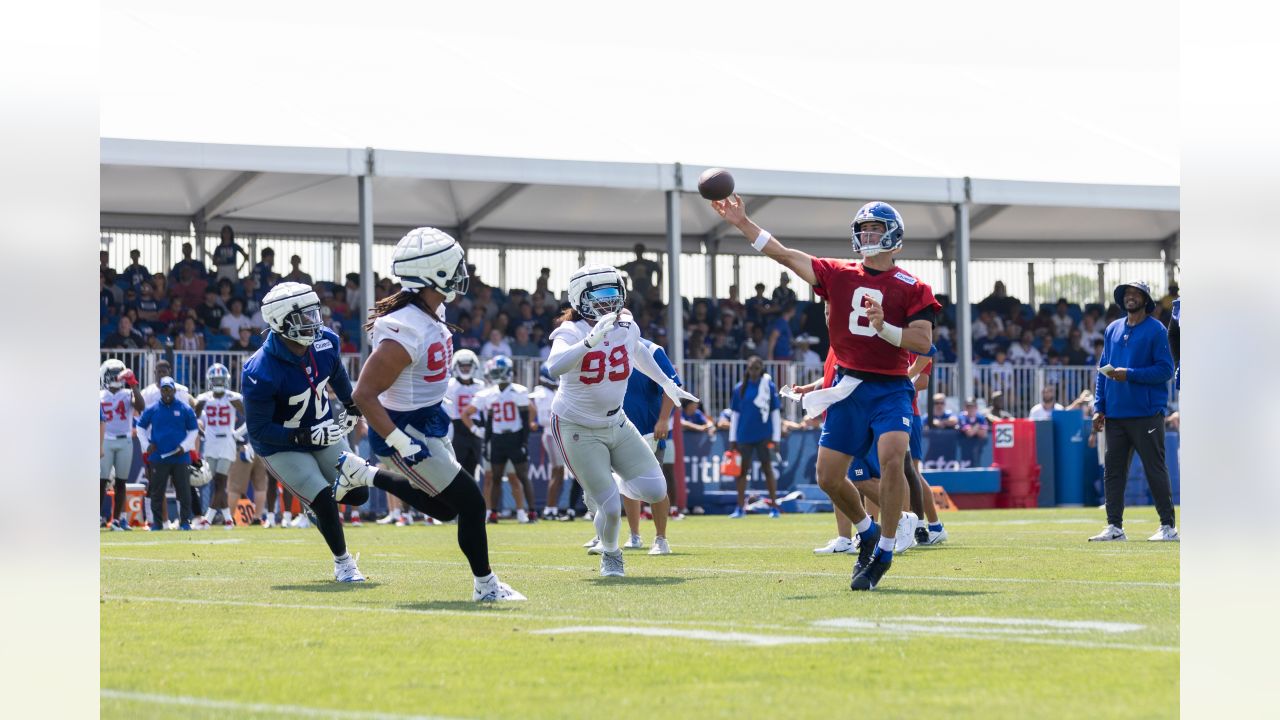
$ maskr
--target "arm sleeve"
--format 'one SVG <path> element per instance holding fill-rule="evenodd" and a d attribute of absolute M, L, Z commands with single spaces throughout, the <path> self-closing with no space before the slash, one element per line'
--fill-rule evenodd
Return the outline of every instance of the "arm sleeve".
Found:
<path fill-rule="evenodd" d="M 546 363 L 551 376 L 557 378 L 577 367 L 579 362 L 589 349 L 585 345 L 585 338 L 575 338 L 576 333 L 561 332 L 558 328 L 553 335 L 553 344 Z"/>
<path fill-rule="evenodd" d="M 1141 383 L 1158 385 L 1168 382 L 1173 376 L 1173 361 L 1166 332 L 1153 332 L 1149 335 L 1152 346 L 1152 365 L 1127 369 L 1128 381 Z"/>
<path fill-rule="evenodd" d="M 739 413 L 735 410 L 730 410 L 730 418 L 729 441 L 730 443 L 737 442 L 737 436 Z"/>
<path fill-rule="evenodd" d="M 771 438 L 774 443 L 780 442 L 781 438 L 781 430 L 782 426 L 781 421 L 780 410 L 776 408 L 770 412 L 771 430 Z"/>
<path fill-rule="evenodd" d="M 181 445 L 181 447 L 184 452 L 190 452 L 195 449 L 196 441 L 198 434 L 197 430 L 189 430 Z"/>

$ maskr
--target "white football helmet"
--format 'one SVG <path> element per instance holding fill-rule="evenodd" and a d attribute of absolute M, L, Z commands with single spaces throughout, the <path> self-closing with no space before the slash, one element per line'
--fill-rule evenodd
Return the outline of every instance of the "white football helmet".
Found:
<path fill-rule="evenodd" d="M 456 240 L 447 233 L 432 227 L 420 227 L 409 232 L 398 243 L 393 254 L 391 273 L 396 276 L 404 289 L 416 290 L 427 286 L 443 294 L 446 302 L 452 302 L 458 294 L 465 294 L 469 284 L 464 251 Z"/>
<path fill-rule="evenodd" d="M 204 462 L 199 468 L 191 467 L 188 481 L 191 488 L 199 488 L 211 483 L 213 472 L 208 462 Z"/>
<path fill-rule="evenodd" d="M 619 270 L 609 266 L 597 265 L 583 267 L 574 272 L 569 281 L 568 299 L 574 310 L 587 319 L 594 320 L 604 315 L 622 310 L 625 302 L 625 285 Z"/>
<path fill-rule="evenodd" d="M 485 371 L 486 379 L 493 383 L 502 384 L 510 383 L 514 374 L 514 367 L 510 358 L 504 355 L 498 355 L 489 359 L 485 367 Z"/>
<path fill-rule="evenodd" d="M 220 396 L 226 393 L 229 388 L 230 380 L 230 372 L 222 363 L 214 363 L 208 370 L 206 374 L 207 385 L 214 395 Z"/>
<path fill-rule="evenodd" d="M 105 361 L 100 367 L 100 383 L 103 388 L 113 391 L 117 391 L 124 387 L 124 381 L 119 378 L 120 374 L 127 368 L 121 359 L 112 358 Z"/>
<path fill-rule="evenodd" d="M 262 316 L 272 331 L 290 340 L 309 346 L 320 336 L 322 325 L 319 297 L 309 285 L 293 282 L 282 282 L 273 287 L 264 298 L 261 304 Z"/>
<path fill-rule="evenodd" d="M 454 354 L 452 362 L 452 371 L 455 377 L 461 380 L 470 380 L 473 376 L 479 364 L 479 359 L 473 351 L 468 349 L 463 349 Z"/>

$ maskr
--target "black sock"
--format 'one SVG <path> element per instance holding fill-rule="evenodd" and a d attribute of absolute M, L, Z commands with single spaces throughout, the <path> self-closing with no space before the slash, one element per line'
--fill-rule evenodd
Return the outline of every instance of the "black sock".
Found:
<path fill-rule="evenodd" d="M 404 501 L 415 509 L 441 521 L 449 521 L 457 517 L 457 512 L 451 507 L 416 487 L 403 477 L 384 470 L 377 470 L 374 481 L 374 486 L 387 492 Z"/>
<path fill-rule="evenodd" d="M 347 551 L 338 505 L 334 499 L 331 488 L 325 488 L 316 498 L 312 500 L 309 507 L 316 519 L 316 526 L 324 538 L 335 558 L 345 555 Z"/>
<path fill-rule="evenodd" d="M 101 514 L 102 510 L 101 509 L 105 501 L 105 495 L 109 480 L 105 478 L 100 478 L 100 490 L 99 513 Z"/>
<path fill-rule="evenodd" d="M 127 506 L 127 497 L 126 480 L 122 478 L 117 478 L 114 483 L 114 491 L 115 495 L 114 504 L 114 517 L 118 518 L 122 515 L 126 515 L 128 511 Z"/>
<path fill-rule="evenodd" d="M 468 560 L 474 577 L 485 577 L 491 573 L 488 556 L 486 522 L 486 507 L 483 496 L 473 477 L 464 470 L 460 470 L 453 480 L 435 499 L 447 504 L 456 512 L 458 529 L 458 545 Z"/>

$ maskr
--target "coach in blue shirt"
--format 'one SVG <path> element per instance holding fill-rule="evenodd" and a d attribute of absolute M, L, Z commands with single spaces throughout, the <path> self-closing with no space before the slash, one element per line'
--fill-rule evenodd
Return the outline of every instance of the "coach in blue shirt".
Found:
<path fill-rule="evenodd" d="M 781 437 L 780 396 L 776 385 L 764 371 L 764 362 L 759 356 L 752 356 L 747 363 L 747 373 L 743 381 L 734 387 L 730 399 L 731 421 L 729 440 L 731 449 L 741 453 L 741 472 L 737 478 L 738 507 L 730 516 L 736 518 L 744 517 L 745 490 L 754 459 L 759 459 L 771 501 L 775 503 L 769 514 L 775 518 L 780 516 L 776 503 L 776 477 L 773 466 L 773 453 Z"/>
<path fill-rule="evenodd" d="M 1125 488 L 1132 454 L 1136 451 L 1140 457 L 1161 522 L 1161 529 L 1149 539 L 1155 541 L 1178 541 L 1172 502 L 1170 481 L 1165 459 L 1164 417 L 1168 402 L 1168 383 L 1173 375 L 1174 368 L 1166 328 L 1149 314 L 1156 309 L 1146 282 L 1136 281 L 1116 287 L 1113 298 L 1127 313 L 1126 317 L 1113 321 L 1106 330 L 1102 355 L 1096 381 L 1094 431 L 1105 431 L 1104 478 L 1108 527 L 1090 541 L 1126 540 L 1122 523 Z"/>
<path fill-rule="evenodd" d="M 197 430 L 197 421 L 193 410 L 187 403 L 176 400 L 176 385 L 173 377 L 165 376 L 159 382 L 161 400 L 146 409 L 137 423 L 140 440 L 146 450 L 146 457 L 152 468 L 148 489 L 152 512 L 152 530 L 163 529 L 165 489 L 172 478 L 180 509 L 181 530 L 190 530 L 191 512 L 191 495 L 189 481 L 189 473 Z"/>

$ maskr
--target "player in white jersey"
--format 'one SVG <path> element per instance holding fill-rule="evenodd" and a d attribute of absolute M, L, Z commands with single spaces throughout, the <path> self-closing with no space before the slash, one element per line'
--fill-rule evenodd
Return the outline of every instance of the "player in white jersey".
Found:
<path fill-rule="evenodd" d="M 552 346 L 547 362 L 549 373 L 561 381 L 552 403 L 552 429 L 570 470 L 582 485 L 593 515 L 601 552 L 601 576 L 623 576 L 623 555 L 617 544 L 621 513 L 620 492 L 631 498 L 654 504 L 666 498 L 666 482 L 655 453 L 620 409 L 633 365 L 660 385 L 668 396 L 678 401 L 692 397 L 663 373 L 649 352 L 634 352 L 641 333 L 629 311 L 624 310 L 625 288 L 619 271 L 609 266 L 584 266 L 571 275 L 568 294 L 571 306 L 559 327 L 551 334 Z"/>
<path fill-rule="evenodd" d="M 357 487 L 374 486 L 393 494 L 429 516 L 445 521 L 457 518 L 458 542 L 474 576 L 473 601 L 525 600 L 524 596 L 498 580 L 489 564 L 484 500 L 470 472 L 458 464 L 451 446 L 444 441 L 451 423 L 443 402 L 448 383 L 452 344 L 452 330 L 443 320 L 445 304 L 466 291 L 468 277 L 463 250 L 454 238 L 434 228 L 424 227 L 413 230 L 401 239 L 393 253 L 392 273 L 397 276 L 403 290 L 376 303 L 365 326 L 372 351 L 363 367 L 353 396 L 368 425 L 370 446 L 384 465 L 397 467 L 404 477 L 372 466 L 354 453 L 344 453 L 334 491 L 338 500 Z"/>
<path fill-rule="evenodd" d="M 161 397 L 159 385 L 160 380 L 165 377 L 173 377 L 172 365 L 167 359 L 158 359 L 155 365 L 155 381 L 143 389 L 141 392 L 145 407 L 149 407 L 160 401 Z M 188 387 L 180 383 L 176 383 L 175 378 L 176 392 L 175 400 L 186 403 L 194 408 L 194 400 Z"/>
<path fill-rule="evenodd" d="M 492 505 L 496 507 L 501 500 L 501 479 L 509 463 L 513 467 L 515 477 L 510 485 L 515 503 L 518 523 L 534 522 L 537 516 L 533 506 L 533 490 L 528 471 L 528 436 L 535 419 L 527 387 L 513 382 L 514 366 L 510 358 L 499 354 L 486 363 L 486 379 L 491 384 L 475 396 L 472 406 L 462 411 L 463 422 L 470 428 L 474 426 L 476 413 L 484 412 L 484 435 L 493 495 Z"/>
<path fill-rule="evenodd" d="M 134 417 L 145 409 L 144 400 L 138 388 L 139 384 L 132 371 L 119 359 L 109 359 L 100 366 L 100 410 L 103 423 L 102 454 L 100 458 L 100 510 L 105 500 L 106 489 L 111 482 L 114 471 L 113 513 L 110 519 L 103 522 L 113 530 L 131 530 L 128 518 L 126 484 L 131 471 L 134 452 Z"/>
<path fill-rule="evenodd" d="M 543 519 L 556 518 L 560 516 L 559 502 L 562 492 L 565 473 L 565 464 L 564 457 L 551 432 L 551 405 L 559 382 L 557 378 L 552 377 L 544 364 L 540 369 L 538 386 L 530 392 L 530 404 L 534 407 L 535 421 L 531 429 L 535 431 L 541 430 L 541 440 L 545 461 L 551 467 L 547 493 L 546 506 L 542 514 Z M 564 514 L 565 519 L 572 519 L 574 512 L 571 506 Z"/>
<path fill-rule="evenodd" d="M 207 370 L 206 379 L 209 389 L 196 398 L 195 411 L 203 433 L 201 453 L 205 465 L 211 474 L 214 487 L 208 509 L 203 519 L 205 524 L 212 524 L 218 512 L 222 512 L 224 528 L 231 529 L 235 526 L 232 510 L 228 504 L 227 482 L 230 469 L 237 456 L 237 437 L 238 427 L 244 425 L 245 410 L 240 393 L 230 390 L 230 372 L 223 364 L 215 363 Z M 243 438 L 243 430 L 238 432 Z"/>

